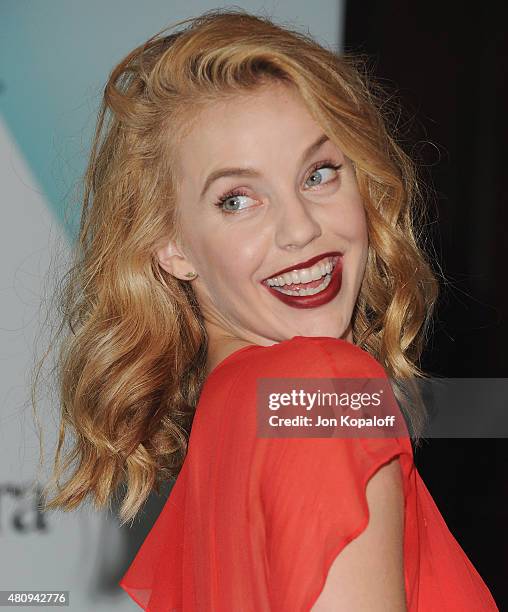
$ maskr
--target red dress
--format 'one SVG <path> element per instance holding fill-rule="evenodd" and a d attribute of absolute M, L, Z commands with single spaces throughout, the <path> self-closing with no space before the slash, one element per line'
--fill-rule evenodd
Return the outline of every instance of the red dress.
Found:
<path fill-rule="evenodd" d="M 364 530 L 369 522 L 365 491 L 368 480 L 383 464 L 398 456 L 401 464 L 405 497 L 404 566 L 407 607 L 409 612 L 477 612 L 498 610 L 491 593 L 448 528 L 415 466 L 410 437 L 368 438 L 262 438 L 256 436 L 256 379 L 260 377 L 368 377 L 387 378 L 386 372 L 371 355 L 354 344 L 331 337 L 297 337 L 266 347 L 254 345 L 239 349 L 220 363 L 206 379 L 196 411 L 185 461 L 163 509 L 119 585 L 145 610 L 152 612 L 309 612 L 323 589 L 330 565 L 343 548 Z"/>

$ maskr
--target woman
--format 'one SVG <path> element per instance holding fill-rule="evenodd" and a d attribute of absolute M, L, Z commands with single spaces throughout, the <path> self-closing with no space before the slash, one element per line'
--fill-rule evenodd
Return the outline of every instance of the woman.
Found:
<path fill-rule="evenodd" d="M 79 466 L 47 507 L 75 508 L 90 492 L 101 508 L 120 484 L 128 485 L 120 514 L 123 522 L 135 517 L 150 492 L 168 477 L 177 477 L 167 503 L 120 584 L 144 610 L 290 611 L 375 610 L 497 610 L 491 594 L 446 526 L 415 467 L 408 435 L 374 438 L 262 437 L 256 434 L 256 389 L 260 378 L 375 378 L 424 376 L 416 365 L 437 293 L 436 280 L 414 236 L 418 188 L 412 164 L 395 142 L 379 110 L 380 104 L 350 58 L 336 56 L 307 37 L 241 11 L 213 11 L 189 22 L 189 27 L 165 37 L 157 35 L 128 55 L 113 71 L 107 84 L 88 171 L 77 257 L 66 296 L 72 334 L 61 352 L 62 422 L 60 444 L 68 425 L 77 432 L 77 442 L 63 469 L 79 458 Z M 417 405 L 405 404 L 405 417 L 417 443 L 426 416 Z"/>

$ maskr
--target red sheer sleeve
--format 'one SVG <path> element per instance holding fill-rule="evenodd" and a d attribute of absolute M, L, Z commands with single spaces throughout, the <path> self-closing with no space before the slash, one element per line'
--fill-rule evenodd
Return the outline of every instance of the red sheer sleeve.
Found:
<path fill-rule="evenodd" d="M 323 588 L 331 564 L 344 547 L 366 529 L 369 519 L 366 485 L 379 468 L 395 457 L 400 457 L 404 485 L 406 489 L 413 462 L 412 446 L 409 437 L 377 438 L 274 438 L 257 440 L 262 468 L 261 493 L 265 513 L 267 562 L 269 569 L 270 600 L 274 610 L 306 611 L 311 609 Z M 313 338 L 302 344 L 298 359 L 305 366 L 309 376 L 386 378 L 386 372 L 374 358 L 359 348 L 346 342 L 329 338 Z"/>

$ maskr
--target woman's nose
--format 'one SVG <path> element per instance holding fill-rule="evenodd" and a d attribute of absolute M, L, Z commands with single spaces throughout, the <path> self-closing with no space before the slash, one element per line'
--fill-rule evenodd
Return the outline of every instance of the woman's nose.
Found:
<path fill-rule="evenodd" d="M 321 235 L 321 228 L 319 224 L 312 214 L 312 208 L 313 204 L 300 197 L 294 195 L 290 197 L 285 197 L 283 201 L 281 200 L 276 223 L 276 244 L 281 248 L 286 248 L 290 246 L 302 247 L 317 237 Z"/>

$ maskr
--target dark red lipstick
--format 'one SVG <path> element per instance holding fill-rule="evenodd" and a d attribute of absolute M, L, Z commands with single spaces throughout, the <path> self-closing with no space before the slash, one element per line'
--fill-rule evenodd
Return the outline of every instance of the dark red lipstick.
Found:
<path fill-rule="evenodd" d="M 263 280 L 262 283 L 272 295 L 285 304 L 295 308 L 314 308 L 325 304 L 334 299 L 340 290 L 342 282 L 342 253 L 338 252 L 328 252 L 312 258 L 306 261 L 281 270 Z M 329 281 L 326 287 L 318 293 L 311 295 L 290 295 L 282 292 L 279 288 L 268 285 L 266 281 L 270 278 L 274 278 L 282 274 L 303 268 L 310 267 L 319 261 L 330 256 L 337 259 L 331 273 L 328 277 Z M 294 286 L 299 288 L 306 283 L 296 283 Z M 290 289 L 291 285 L 285 285 L 285 290 Z M 310 281 L 309 287 L 318 281 Z M 326 279 L 325 275 L 321 280 Z"/>

